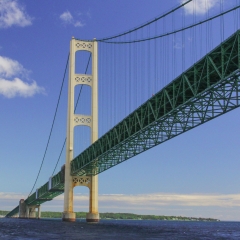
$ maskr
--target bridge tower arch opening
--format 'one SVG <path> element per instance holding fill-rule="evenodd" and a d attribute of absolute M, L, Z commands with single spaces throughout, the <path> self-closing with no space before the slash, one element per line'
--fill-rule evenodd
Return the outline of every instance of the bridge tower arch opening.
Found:
<path fill-rule="evenodd" d="M 89 194 L 89 211 L 86 216 L 86 222 L 99 222 L 98 201 L 98 176 L 91 175 L 79 176 L 72 176 L 71 171 L 71 162 L 74 156 L 74 128 L 77 126 L 88 126 L 91 130 L 91 143 L 94 143 L 98 138 L 98 48 L 96 40 L 90 41 L 83 41 L 72 38 L 70 44 L 70 60 L 69 71 L 68 94 L 68 102 L 67 125 L 66 159 L 65 169 L 64 206 L 64 210 L 62 216 L 63 221 L 76 221 L 76 215 L 73 211 L 73 188 L 76 186 L 86 186 L 90 189 Z M 91 114 L 79 114 L 75 113 L 75 95 L 75 87 L 79 85 L 86 85 L 91 87 Z M 89 52 L 91 55 L 90 63 L 91 69 L 87 72 L 83 72 L 84 67 L 76 68 L 76 56 L 78 51 Z"/>
<path fill-rule="evenodd" d="M 75 52 L 75 73 L 78 74 L 83 74 L 92 75 L 92 52 L 87 50 L 79 50 Z"/>
<path fill-rule="evenodd" d="M 75 108 L 75 112 L 73 113 L 77 114 L 90 115 L 92 114 L 92 89 L 91 87 L 87 85 L 80 84 L 75 87 L 74 95 L 75 97 L 74 104 Z"/>

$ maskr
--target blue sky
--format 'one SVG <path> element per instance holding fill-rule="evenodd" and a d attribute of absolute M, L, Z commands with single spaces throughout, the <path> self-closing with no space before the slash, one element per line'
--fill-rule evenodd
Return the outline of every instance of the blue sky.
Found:
<path fill-rule="evenodd" d="M 72 36 L 81 39 L 105 38 L 127 30 L 146 22 L 178 5 L 181 1 L 177 0 L 105 0 L 101 1 L 93 0 L 84 1 L 80 0 L 54 0 L 50 2 L 46 0 L 27 1 L 27 0 L 10 1 L 2 0 L 0 4 L 0 127 L 1 136 L 0 141 L 0 210 L 10 210 L 17 206 L 19 199 L 27 197 L 32 187 L 42 160 L 49 133 L 69 51 L 69 44 Z M 239 139 L 240 131 L 239 124 L 240 110 L 237 109 L 171 140 L 117 166 L 99 175 L 99 212 L 129 212 L 146 214 L 175 215 L 198 217 L 212 217 L 224 220 L 240 220 L 240 191 L 239 182 L 240 156 Z M 67 82 L 65 82 L 59 110 L 48 152 L 36 187 L 43 185 L 51 175 L 66 135 L 66 128 Z M 120 89 L 115 82 L 108 88 L 103 76 L 99 83 L 100 104 L 99 108 L 100 136 L 124 116 L 124 111 L 116 112 L 115 102 L 128 101 L 119 97 L 112 102 L 108 100 L 112 96 L 109 90 Z M 88 211 L 88 190 L 82 186 L 74 189 L 75 197 L 74 211 Z M 42 210 L 63 211 L 63 195 L 51 202 L 43 204 Z M 203 6 L 206 0 L 197 0 L 195 7 L 196 14 L 199 18 L 205 14 Z M 207 0 L 210 11 L 218 11 L 221 0 Z M 183 11 L 189 19 L 192 15 L 192 7 L 189 3 Z M 240 2 L 234 0 L 228 1 L 222 0 L 227 8 L 229 3 L 233 5 Z M 176 42 L 175 48 L 185 48 L 182 42 Z M 117 119 L 110 120 L 112 108 Z M 57 168 L 64 164 L 64 153 Z M 231 28 L 230 20 L 226 18 L 225 23 Z M 84 140 L 75 139 L 81 144 L 85 144 Z M 161 90 L 159 83 L 154 91 Z M 151 96 L 151 88 L 146 97 Z M 98 58 L 105 61 L 103 55 Z M 175 65 L 183 65 L 180 61 Z M 107 46 L 101 52 L 107 51 Z M 191 35 L 187 40 L 192 41 Z M 123 96 L 124 92 L 118 94 Z"/>

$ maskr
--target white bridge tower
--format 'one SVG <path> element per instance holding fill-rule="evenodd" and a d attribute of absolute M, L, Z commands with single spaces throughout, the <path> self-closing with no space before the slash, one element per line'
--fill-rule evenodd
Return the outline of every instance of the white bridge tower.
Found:
<path fill-rule="evenodd" d="M 87 126 L 91 128 L 91 143 L 94 143 L 98 138 L 98 48 L 97 41 L 83 41 L 72 38 L 70 45 L 70 63 L 69 72 L 68 95 L 67 137 L 66 152 L 65 176 L 64 199 L 64 211 L 62 217 L 62 221 L 75 221 L 76 215 L 73 211 L 73 188 L 76 186 L 87 186 L 89 189 L 89 212 L 86 216 L 86 222 L 99 222 L 98 203 L 98 176 L 82 176 L 80 177 L 71 175 L 71 168 L 70 164 L 73 159 L 74 133 L 74 127 L 81 125 Z M 80 84 L 88 85 L 92 88 L 91 101 L 92 99 L 91 115 L 82 115 L 74 113 L 74 87 Z M 92 75 L 82 74 L 76 74 L 75 64 L 76 54 L 77 51 L 89 51 L 92 55 Z"/>

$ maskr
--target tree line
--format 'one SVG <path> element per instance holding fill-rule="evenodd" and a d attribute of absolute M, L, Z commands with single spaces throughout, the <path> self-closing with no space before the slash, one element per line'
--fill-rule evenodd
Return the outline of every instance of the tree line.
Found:
<path fill-rule="evenodd" d="M 151 215 L 141 215 L 129 213 L 100 213 L 100 219 L 120 220 L 167 220 L 171 221 L 175 220 L 182 221 L 219 221 L 218 219 L 208 218 L 185 217 L 181 216 L 171 216 Z M 42 211 L 44 212 L 41 212 L 41 218 L 62 218 L 62 212 L 61 212 Z M 86 218 L 86 212 L 76 212 L 76 218 Z M 7 211 L 0 210 L 0 215 L 4 216 L 9 212 Z"/>

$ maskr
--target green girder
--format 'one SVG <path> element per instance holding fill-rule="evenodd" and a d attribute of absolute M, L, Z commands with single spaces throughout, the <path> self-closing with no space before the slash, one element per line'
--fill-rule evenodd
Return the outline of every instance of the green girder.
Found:
<path fill-rule="evenodd" d="M 25 200 L 25 203 L 30 206 L 39 205 L 47 201 L 51 201 L 51 200 L 64 192 L 64 168 L 62 168 L 60 172 L 53 176 L 51 182 L 52 182 L 51 187 L 51 189 L 49 189 L 49 185 L 48 187 L 49 182 L 46 183 L 42 186 L 35 192 L 31 195 Z M 19 206 L 17 206 L 17 207 L 7 214 L 6 217 L 10 217 L 13 216 L 19 212 Z"/>
<path fill-rule="evenodd" d="M 231 110 L 239 106 L 239 102 L 238 98 L 239 88 L 240 40 L 240 31 L 238 31 L 178 77 L 132 113 L 103 136 L 94 143 L 71 162 L 71 174 L 80 176 L 85 175 L 96 175 L 134 156 L 191 129 Z"/>
<path fill-rule="evenodd" d="M 202 124 L 234 109 L 240 106 L 240 31 L 238 31 L 226 40 L 174 80 L 137 109 L 113 128 L 95 142 L 88 148 L 71 161 L 71 174 L 80 176 L 87 175 L 96 175 L 151 148 Z M 64 192 L 64 167 L 57 174 L 52 177 L 52 187 L 48 190 L 48 182 L 46 183 L 24 201 L 29 205 L 37 205 L 50 200 Z M 19 210 L 17 206 L 6 217 L 14 216 Z"/>
<path fill-rule="evenodd" d="M 19 212 L 19 206 L 16 207 L 10 212 L 5 216 L 7 217 L 11 217 L 15 215 Z"/>

